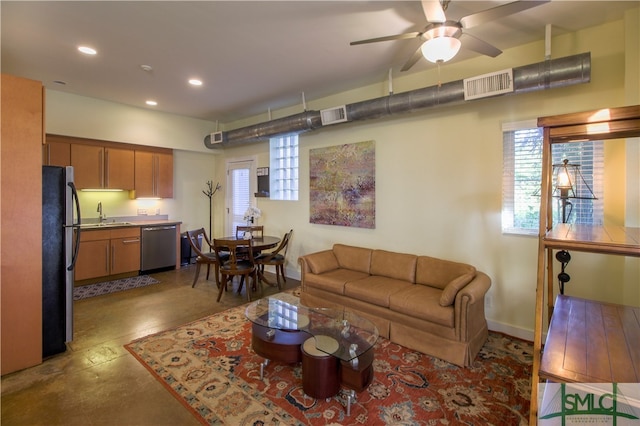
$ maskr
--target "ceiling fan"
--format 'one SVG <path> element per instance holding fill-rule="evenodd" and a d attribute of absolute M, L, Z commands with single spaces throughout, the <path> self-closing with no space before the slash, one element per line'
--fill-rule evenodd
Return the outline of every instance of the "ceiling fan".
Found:
<path fill-rule="evenodd" d="M 480 12 L 465 16 L 458 21 L 447 20 L 445 12 L 451 0 L 422 0 L 422 8 L 428 22 L 427 26 L 421 31 L 381 37 L 351 42 L 350 45 L 356 45 L 395 40 L 419 38 L 424 42 L 404 65 L 400 71 L 408 71 L 422 56 L 434 63 L 441 63 L 452 59 L 458 52 L 462 44 L 467 49 L 492 57 L 497 56 L 503 52 L 494 46 L 463 31 L 486 22 L 494 21 L 505 17 L 548 2 L 551 0 L 521 0 L 494 7 Z"/>

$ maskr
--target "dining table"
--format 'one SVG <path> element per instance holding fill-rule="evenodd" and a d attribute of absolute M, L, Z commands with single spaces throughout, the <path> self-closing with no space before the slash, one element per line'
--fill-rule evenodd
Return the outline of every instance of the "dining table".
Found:
<path fill-rule="evenodd" d="M 277 236 L 255 236 L 251 238 L 253 250 L 254 254 L 261 252 L 261 251 L 276 247 L 281 240 L 281 238 Z M 234 241 L 241 240 L 245 239 L 241 237 L 231 236 L 227 236 L 219 239 L 226 240 L 230 240 Z"/>
<path fill-rule="evenodd" d="M 266 235 L 264 236 L 255 236 L 251 238 L 252 242 L 253 253 L 254 257 L 264 250 L 267 250 L 275 247 L 281 242 L 281 238 L 277 236 L 270 236 Z M 264 282 L 268 285 L 275 286 L 275 284 L 270 282 L 264 275 L 260 269 L 258 269 L 258 279 Z M 230 240 L 234 241 L 241 240 L 245 239 L 241 237 L 231 236 L 227 236 L 219 239 L 226 240 Z"/>

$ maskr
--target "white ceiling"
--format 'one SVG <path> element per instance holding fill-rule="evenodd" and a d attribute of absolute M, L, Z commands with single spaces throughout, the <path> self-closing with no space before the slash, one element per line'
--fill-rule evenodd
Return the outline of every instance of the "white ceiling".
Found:
<path fill-rule="evenodd" d="M 0 2 L 1 24 L 1 72 L 39 80 L 50 89 L 147 108 L 145 100 L 152 98 L 158 101 L 157 110 L 213 121 L 227 122 L 283 107 L 302 103 L 302 91 L 308 101 L 353 88 L 386 80 L 390 67 L 395 75 L 419 45 L 419 40 L 402 40 L 355 46 L 348 45 L 351 41 L 421 30 L 427 25 L 419 1 L 190 1 L 130 2 L 110 1 L 56 2 L 4 1 Z M 465 31 L 504 50 L 521 44 L 544 39 L 545 25 L 552 24 L 554 35 L 621 19 L 625 10 L 638 6 L 639 1 L 588 1 L 554 0 L 548 3 L 495 22 L 483 24 Z M 507 2 L 503 1 L 453 1 L 448 6 L 447 19 L 456 19 Z M 82 56 L 75 48 L 81 44 L 89 45 L 99 50 L 95 57 Z M 409 72 L 421 71 L 434 66 L 421 59 Z M 199 88 L 188 86 L 187 79 L 198 77 L 205 83 Z M 463 50 L 453 61 L 458 61 L 477 55 Z M 151 72 L 142 71 L 141 64 L 153 67 Z"/>

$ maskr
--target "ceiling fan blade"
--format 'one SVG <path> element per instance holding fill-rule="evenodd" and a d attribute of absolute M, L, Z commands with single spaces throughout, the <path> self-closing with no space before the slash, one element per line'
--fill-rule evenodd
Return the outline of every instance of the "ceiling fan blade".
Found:
<path fill-rule="evenodd" d="M 403 66 L 401 69 L 401 73 L 408 70 L 414 65 L 418 62 L 419 59 L 423 57 L 421 49 L 421 45 Z"/>
<path fill-rule="evenodd" d="M 470 50 L 492 57 L 496 57 L 502 53 L 502 51 L 494 46 L 469 34 L 463 33 L 459 38 L 464 48 Z"/>
<path fill-rule="evenodd" d="M 551 0 L 535 0 L 537 1 L 529 0 L 522 0 L 509 3 L 489 9 L 473 14 L 464 17 L 459 21 L 463 28 L 469 28 L 488 22 L 494 21 L 512 14 L 520 12 L 549 2 Z"/>
<path fill-rule="evenodd" d="M 422 0 L 422 7 L 425 15 L 428 22 L 433 23 L 445 23 L 446 19 L 443 8 L 439 0 Z"/>
<path fill-rule="evenodd" d="M 408 33 L 395 35 L 386 36 L 375 38 L 357 41 L 351 42 L 350 45 L 356 45 L 372 43 L 386 41 L 406 39 L 414 38 L 418 37 L 423 33 L 417 32 Z"/>

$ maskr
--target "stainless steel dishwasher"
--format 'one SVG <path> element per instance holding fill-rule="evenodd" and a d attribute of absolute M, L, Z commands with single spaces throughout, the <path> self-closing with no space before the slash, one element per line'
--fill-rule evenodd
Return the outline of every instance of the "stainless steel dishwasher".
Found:
<path fill-rule="evenodd" d="M 169 226 L 151 226 L 142 228 L 141 245 L 141 272 L 164 268 L 176 267 L 176 248 L 177 242 L 176 225 Z"/>

